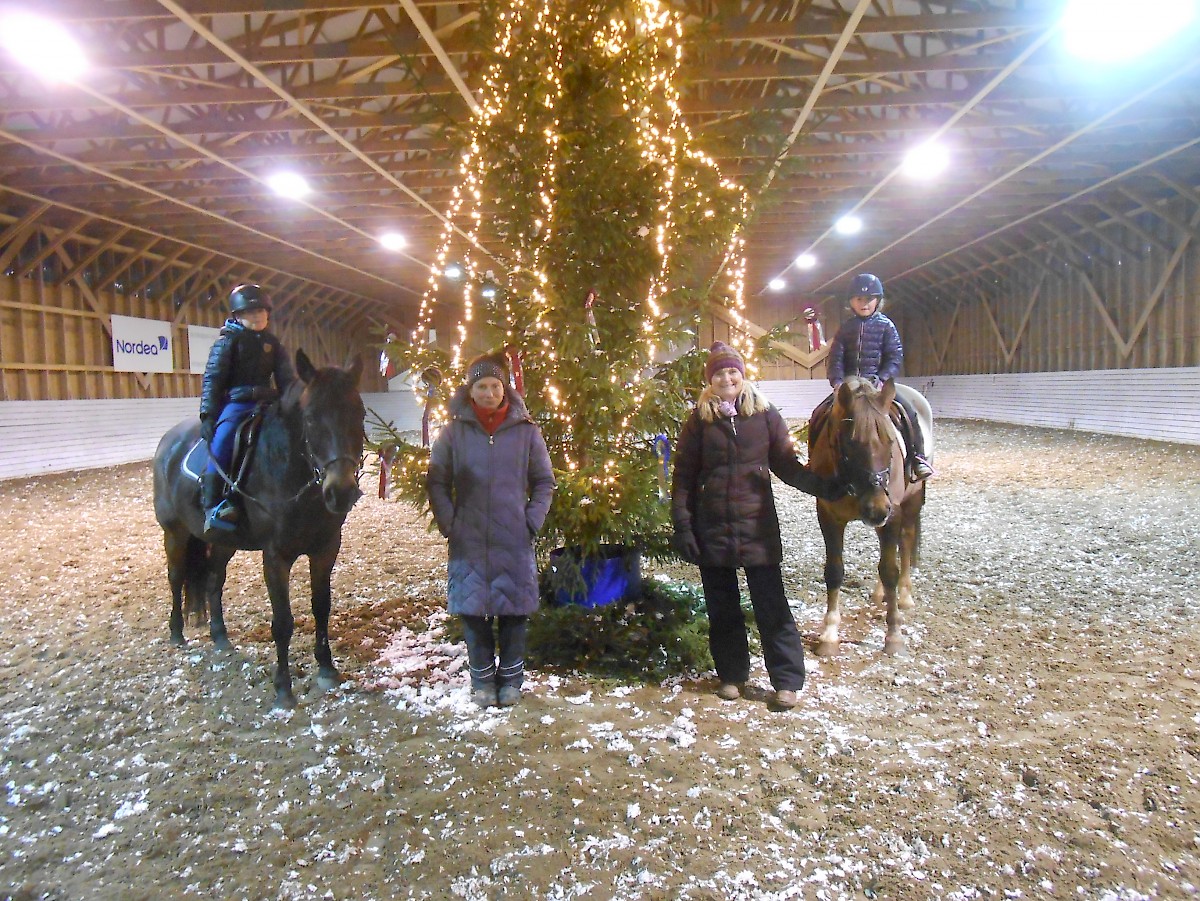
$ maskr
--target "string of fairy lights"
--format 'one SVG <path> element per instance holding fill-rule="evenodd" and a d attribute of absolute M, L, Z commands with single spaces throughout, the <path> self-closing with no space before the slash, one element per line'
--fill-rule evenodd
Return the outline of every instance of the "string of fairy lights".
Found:
<path fill-rule="evenodd" d="M 641 359 L 654 361 L 660 324 L 674 312 L 667 301 L 672 289 L 683 201 L 708 219 L 720 208 L 737 210 L 719 276 L 726 304 L 740 322 L 744 313 L 746 266 L 743 227 L 750 207 L 746 190 L 721 174 L 715 160 L 695 147 L 694 137 L 683 117 L 677 80 L 683 59 L 683 18 L 659 0 L 640 0 L 621 15 L 589 17 L 591 48 L 580 48 L 576 33 L 564 33 L 566 15 L 577 29 L 580 11 L 567 0 L 513 0 L 498 14 L 493 59 L 484 73 L 470 138 L 459 164 L 461 182 L 453 191 L 438 248 L 410 339 L 415 350 L 429 344 L 435 315 L 449 301 L 461 309 L 449 350 L 451 378 L 461 375 L 473 333 L 480 325 L 482 285 L 500 289 L 486 311 L 487 319 L 539 372 L 538 396 L 547 416 L 557 421 L 563 432 L 557 463 L 572 471 L 581 465 L 574 438 L 585 420 L 573 402 L 572 385 L 564 372 L 553 314 L 556 301 L 547 267 L 547 251 L 559 230 L 579 224 L 559 222 L 560 164 L 563 153 L 563 111 L 568 99 L 565 69 L 587 51 L 613 64 L 608 71 L 617 73 L 622 109 L 633 123 L 639 157 L 659 173 L 652 221 L 636 227 L 636 239 L 651 242 L 657 262 L 641 301 Z M 496 156 L 505 151 L 536 171 L 536 197 L 528 229 L 503 248 L 505 272 L 494 273 L 480 251 L 487 200 L 484 190 L 488 175 L 507 162 Z M 533 102 L 508 78 L 514 56 L 535 45 L 549 65 L 537 74 L 545 89 Z M 618 435 L 592 478 L 597 489 L 620 491 L 615 475 L 624 442 L 644 441 L 644 436 Z M 613 386 L 624 380 L 635 408 L 644 400 L 643 364 L 619 372 L 615 365 L 609 376 Z M 415 387 L 421 400 L 438 406 L 428 413 L 435 426 L 447 417 L 445 405 Z M 753 365 L 751 340 L 741 331 L 731 339 Z M 636 66 L 632 53 L 649 52 L 652 66 Z M 500 149 L 493 138 L 502 127 L 513 141 Z M 457 283 L 447 277 L 452 265 L 462 268 Z M 627 433 L 632 426 L 629 414 L 617 421 Z M 697 177 L 696 169 L 706 170 L 707 180 Z"/>

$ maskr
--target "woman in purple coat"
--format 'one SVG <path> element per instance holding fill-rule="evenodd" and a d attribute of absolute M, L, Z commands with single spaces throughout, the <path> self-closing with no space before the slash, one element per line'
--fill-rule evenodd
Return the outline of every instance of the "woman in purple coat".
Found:
<path fill-rule="evenodd" d="M 441 534 L 449 540 L 448 581 L 449 613 L 461 616 L 469 655 L 472 700 L 480 706 L 512 706 L 519 701 L 524 672 L 526 622 L 539 603 L 534 542 L 549 510 L 555 483 L 546 444 L 519 395 L 509 387 L 503 357 L 482 356 L 469 363 L 466 383 L 457 390 L 449 404 L 451 419 L 432 446 L 427 485 L 431 508 Z"/>

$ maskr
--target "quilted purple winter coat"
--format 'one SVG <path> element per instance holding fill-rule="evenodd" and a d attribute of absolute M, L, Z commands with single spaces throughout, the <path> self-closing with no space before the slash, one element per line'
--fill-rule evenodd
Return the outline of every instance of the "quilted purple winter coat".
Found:
<path fill-rule="evenodd" d="M 842 324 L 830 345 L 827 360 L 827 372 L 830 383 L 836 387 L 848 376 L 855 375 L 865 378 L 877 378 L 881 383 L 898 376 L 903 362 L 903 348 L 897 328 L 890 318 L 877 311 L 867 318 L 852 316 Z"/>
<path fill-rule="evenodd" d="M 538 607 L 538 590 L 534 540 L 547 515 L 555 485 L 550 459 L 543 437 L 518 394 L 506 388 L 509 412 L 495 433 L 489 437 L 474 413 L 466 386 L 460 387 L 449 404 L 451 419 L 433 444 L 427 479 L 428 496 L 438 529 L 449 541 L 448 580 L 449 613 L 457 615 L 490 616 L 531 615 Z"/>

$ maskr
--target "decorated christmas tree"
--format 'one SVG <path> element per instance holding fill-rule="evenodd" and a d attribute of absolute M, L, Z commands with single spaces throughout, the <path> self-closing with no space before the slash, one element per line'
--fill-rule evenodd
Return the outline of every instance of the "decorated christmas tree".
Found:
<path fill-rule="evenodd" d="M 710 298 L 741 311 L 744 269 L 741 232 L 748 204 L 742 187 L 721 176 L 714 161 L 700 150 L 681 114 L 677 85 L 683 49 L 680 15 L 655 0 L 512 0 L 500 7 L 484 2 L 480 32 L 495 35 L 453 202 L 416 328 L 407 340 L 388 345 L 404 369 L 423 375 L 417 390 L 435 427 L 466 363 L 477 352 L 507 348 L 528 404 L 549 446 L 559 485 L 543 538 L 547 547 L 564 544 L 591 556 L 601 544 L 618 544 L 663 554 L 670 531 L 666 456 L 686 416 L 688 398 L 700 382 L 701 362 L 694 344 L 701 311 Z M 411 444 L 396 454 L 392 476 L 412 500 L 421 498 L 425 455 Z"/>

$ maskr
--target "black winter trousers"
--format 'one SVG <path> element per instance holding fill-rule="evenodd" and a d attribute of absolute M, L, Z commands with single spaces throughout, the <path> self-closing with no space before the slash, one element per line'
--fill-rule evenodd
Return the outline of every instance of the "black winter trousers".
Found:
<path fill-rule="evenodd" d="M 472 688 L 478 688 L 491 684 L 520 687 L 523 683 L 527 624 L 528 616 L 481 617 L 461 615 L 467 648 Z M 496 657 L 496 631 L 499 637 L 499 666 Z M 498 629 L 494 629 L 494 625 L 498 620 Z"/>
<path fill-rule="evenodd" d="M 775 564 L 745 568 L 750 597 L 761 640 L 766 667 L 773 689 L 798 691 L 803 687 L 805 676 L 803 645 L 785 595 L 780 565 Z M 700 571 L 709 620 L 710 647 L 719 680 L 723 683 L 741 684 L 748 680 L 750 661 L 745 618 L 741 606 L 736 568 L 701 566 Z"/>

